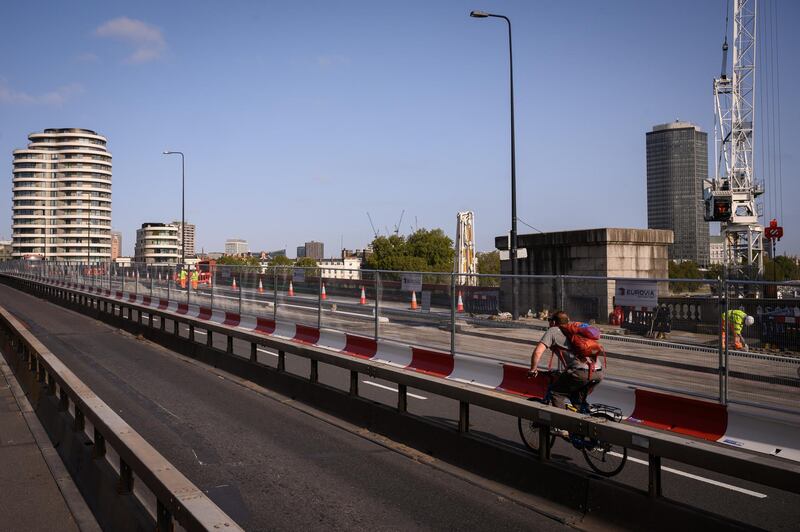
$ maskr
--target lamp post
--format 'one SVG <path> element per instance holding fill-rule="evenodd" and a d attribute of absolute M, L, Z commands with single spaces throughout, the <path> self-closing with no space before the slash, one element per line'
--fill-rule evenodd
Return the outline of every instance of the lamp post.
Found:
<path fill-rule="evenodd" d="M 518 314 L 518 302 L 517 285 L 518 281 L 517 244 L 516 188 L 515 140 L 514 92 L 513 73 L 513 63 L 512 44 L 511 23 L 508 17 L 501 15 L 488 13 L 481 11 L 474 10 L 470 12 L 470 16 L 474 18 L 500 18 L 506 21 L 508 29 L 509 57 L 510 89 L 510 124 L 511 164 L 511 229 L 510 236 L 509 253 L 512 266 L 512 318 L 517 320 Z"/>
<path fill-rule="evenodd" d="M 181 225 L 181 267 L 185 267 L 185 226 L 186 228 L 185 219 L 185 164 L 183 152 L 177 151 L 164 151 L 163 155 L 171 155 L 175 154 L 181 156 L 182 182 L 182 186 Z"/>

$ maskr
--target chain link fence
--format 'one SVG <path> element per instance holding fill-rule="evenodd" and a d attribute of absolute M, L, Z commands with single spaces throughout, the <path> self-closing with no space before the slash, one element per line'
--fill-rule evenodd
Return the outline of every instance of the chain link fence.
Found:
<path fill-rule="evenodd" d="M 606 378 L 718 400 L 800 412 L 800 282 L 779 283 L 686 279 L 637 279 L 569 276 L 517 276 L 516 281 L 509 275 L 457 275 L 446 273 L 351 270 L 325 270 L 321 268 L 234 266 L 200 264 L 187 270 L 171 265 L 97 263 L 90 265 L 44 261 L 11 261 L 0 264 L 0 271 L 47 282 L 63 281 L 209 308 L 392 341 L 435 350 L 527 365 L 531 354 L 548 325 L 548 317 L 558 310 L 565 310 L 573 320 L 595 323 L 603 332 L 602 342 L 609 356 Z M 511 316 L 511 289 L 517 290 L 518 317 Z"/>

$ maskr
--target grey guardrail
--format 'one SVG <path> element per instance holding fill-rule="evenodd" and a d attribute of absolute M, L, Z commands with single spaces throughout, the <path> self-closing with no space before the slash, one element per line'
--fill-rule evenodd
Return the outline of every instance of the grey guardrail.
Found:
<path fill-rule="evenodd" d="M 28 360 L 29 366 L 52 394 L 58 393 L 62 409 L 66 411 L 70 400 L 74 406 L 74 425 L 82 429 L 85 419 L 89 420 L 94 428 L 94 452 L 97 457 L 105 456 L 107 444 L 116 452 L 120 459 L 120 477 L 117 489 L 122 493 L 132 493 L 134 473 L 155 496 L 157 501 L 157 530 L 172 530 L 173 517 L 185 530 L 242 530 L 236 523 L 119 416 L 53 354 L 10 313 L 0 305 L 0 321 L 16 341 L 15 346 Z"/>
<path fill-rule="evenodd" d="M 120 317 L 124 316 L 122 309 L 128 309 L 128 319 L 133 320 L 132 311 L 137 311 L 138 323 L 152 327 L 152 317 L 157 316 L 164 331 L 165 319 L 173 322 L 173 334 L 178 334 L 178 324 L 187 324 L 193 340 L 195 328 L 227 336 L 227 352 L 233 356 L 233 338 L 251 343 L 251 361 L 259 345 L 277 350 L 279 354 L 278 369 L 282 370 L 286 352 L 311 360 L 309 380 L 317 383 L 319 362 L 350 370 L 352 382 L 357 382 L 358 374 L 365 374 L 398 384 L 398 409 L 405 411 L 407 404 L 407 387 L 413 388 L 459 401 L 459 428 L 466 433 L 468 429 L 469 406 L 473 405 L 513 416 L 531 420 L 547 427 L 554 426 L 576 435 L 585 436 L 647 453 L 649 457 L 649 490 L 652 496 L 660 495 L 661 459 L 667 459 L 794 493 L 800 493 L 800 464 L 777 457 L 756 454 L 719 444 L 635 425 L 607 422 L 504 393 L 405 369 L 399 369 L 382 362 L 359 358 L 315 346 L 264 335 L 122 300 L 17 277 L 10 277 L 48 295 L 68 299 L 73 303 L 99 312 L 114 313 L 116 308 L 120 308 Z M 547 460 L 548 450 L 546 444 L 539 448 L 539 459 Z M 147 324 L 143 323 L 141 313 L 148 314 Z"/>

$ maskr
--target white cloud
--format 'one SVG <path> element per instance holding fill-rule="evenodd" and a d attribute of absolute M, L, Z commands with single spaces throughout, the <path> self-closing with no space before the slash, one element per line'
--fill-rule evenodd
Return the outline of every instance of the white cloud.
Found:
<path fill-rule="evenodd" d="M 125 61 L 133 63 L 143 63 L 160 58 L 166 50 L 166 42 L 160 29 L 142 21 L 122 16 L 108 21 L 96 29 L 94 33 L 97 37 L 110 38 L 125 42 L 133 46 L 133 52 Z"/>
<path fill-rule="evenodd" d="M 51 91 L 38 95 L 16 90 L 8 86 L 4 81 L 0 81 L 0 104 L 23 105 L 45 105 L 60 106 L 64 104 L 67 100 L 76 95 L 81 94 L 84 90 L 82 86 L 75 83 L 59 87 Z"/>

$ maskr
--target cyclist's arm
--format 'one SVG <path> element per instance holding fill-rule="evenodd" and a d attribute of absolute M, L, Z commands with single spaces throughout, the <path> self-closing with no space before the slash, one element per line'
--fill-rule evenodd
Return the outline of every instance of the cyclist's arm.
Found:
<path fill-rule="evenodd" d="M 541 358 L 543 354 L 547 349 L 547 345 L 542 342 L 539 342 L 536 347 L 531 356 L 531 363 L 529 373 L 527 374 L 535 376 L 538 372 L 537 368 Z"/>

